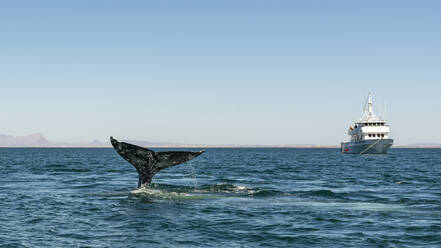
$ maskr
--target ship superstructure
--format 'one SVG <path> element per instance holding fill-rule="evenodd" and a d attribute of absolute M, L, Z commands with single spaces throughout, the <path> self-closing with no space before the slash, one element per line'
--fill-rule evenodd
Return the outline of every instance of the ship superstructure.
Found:
<path fill-rule="evenodd" d="M 389 138 L 390 128 L 386 121 L 386 120 L 380 118 L 373 112 L 372 95 L 370 92 L 363 112 L 363 116 L 357 121 L 355 121 L 354 126 L 349 127 L 348 134 L 350 137 L 350 142 L 341 142 L 341 151 L 344 153 L 369 154 L 384 154 L 393 145 L 393 139 Z"/>

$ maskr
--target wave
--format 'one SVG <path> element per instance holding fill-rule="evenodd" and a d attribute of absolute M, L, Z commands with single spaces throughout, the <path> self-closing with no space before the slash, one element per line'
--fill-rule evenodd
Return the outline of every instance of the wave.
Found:
<path fill-rule="evenodd" d="M 214 198 L 237 197 L 269 197 L 284 194 L 278 191 L 255 188 L 251 188 L 243 185 L 228 184 L 228 183 L 209 185 L 202 185 L 197 187 L 185 186 L 179 186 L 153 183 L 149 188 L 142 188 L 130 191 L 130 195 L 149 198 L 160 199 L 197 199 Z"/>
<path fill-rule="evenodd" d="M 303 195 L 320 197 L 329 198 L 342 198 L 342 194 L 336 193 L 330 190 L 326 190 L 322 189 L 323 190 L 319 190 L 305 191 L 301 192 L 302 194 Z"/>
<path fill-rule="evenodd" d="M 231 184 L 227 183 L 220 183 L 222 184 L 207 185 L 203 185 L 194 190 L 197 192 L 202 192 L 222 194 L 228 196 L 236 196 L 259 197 L 267 197 L 279 195 L 282 195 L 283 193 L 279 191 L 267 189 L 255 188 L 247 187 L 249 186 Z"/>
<path fill-rule="evenodd" d="M 160 190 L 148 188 L 140 188 L 129 192 L 130 195 L 149 199 L 163 199 L 176 200 L 183 199 L 181 200 L 188 199 L 200 199 L 205 198 L 204 196 L 200 196 L 186 193 L 181 193 L 177 192 Z"/>
<path fill-rule="evenodd" d="M 396 212 L 406 212 L 419 213 L 423 213 L 423 211 L 417 209 L 413 209 L 402 205 L 394 204 L 390 204 L 363 202 L 338 202 L 316 201 L 305 201 L 299 200 L 301 201 L 295 201 L 290 204 L 300 206 L 304 206 L 317 208 L 340 209 L 348 210 L 365 211 Z"/>

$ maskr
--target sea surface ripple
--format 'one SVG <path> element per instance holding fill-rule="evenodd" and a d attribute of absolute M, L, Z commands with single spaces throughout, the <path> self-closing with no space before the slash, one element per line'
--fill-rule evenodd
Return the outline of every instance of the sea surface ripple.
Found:
<path fill-rule="evenodd" d="M 0 247 L 441 247 L 441 149 L 391 149 L 387 155 L 343 155 L 336 149 L 269 149 L 265 148 L 211 149 L 193 161 L 162 171 L 156 175 L 151 188 L 147 190 L 136 190 L 138 176 L 134 168 L 110 149 L 26 148 L 0 148 Z"/>

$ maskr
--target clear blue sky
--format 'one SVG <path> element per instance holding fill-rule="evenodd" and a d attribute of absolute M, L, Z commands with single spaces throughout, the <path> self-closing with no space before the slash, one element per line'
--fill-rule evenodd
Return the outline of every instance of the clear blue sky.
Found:
<path fill-rule="evenodd" d="M 298 144 L 307 143 L 334 145 L 345 139 L 348 126 L 361 116 L 362 105 L 369 90 L 374 93 L 374 101 L 387 103 L 388 118 L 397 144 L 420 142 L 441 142 L 441 1 L 186 1 L 3 1 L 0 10 L 0 134 L 25 135 L 39 131 L 52 141 L 76 141 L 107 140 L 109 136 L 136 140 L 215 144 Z"/>

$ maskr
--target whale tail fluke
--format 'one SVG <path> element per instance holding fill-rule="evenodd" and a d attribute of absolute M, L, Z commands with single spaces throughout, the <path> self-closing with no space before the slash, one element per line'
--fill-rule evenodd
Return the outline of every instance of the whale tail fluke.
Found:
<path fill-rule="evenodd" d="M 138 188 L 143 187 L 148 187 L 151 182 L 153 176 L 158 172 L 163 169 L 183 163 L 192 159 L 200 155 L 206 151 L 204 150 L 198 152 L 180 151 L 173 151 L 155 152 L 152 150 L 142 147 L 127 143 L 118 141 L 112 137 L 110 139 L 112 145 L 119 155 L 135 167 L 139 175 Z"/>
<path fill-rule="evenodd" d="M 158 152 L 156 153 L 157 157 L 157 161 L 156 166 L 160 169 L 162 169 L 174 166 L 185 162 L 195 158 L 205 152 L 205 150 L 203 150 L 198 152 L 176 151 L 170 151 Z"/>

